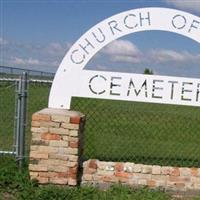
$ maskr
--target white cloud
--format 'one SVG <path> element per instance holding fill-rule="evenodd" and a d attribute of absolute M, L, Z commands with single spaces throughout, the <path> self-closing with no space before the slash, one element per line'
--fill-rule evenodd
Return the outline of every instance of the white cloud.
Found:
<path fill-rule="evenodd" d="M 166 3 L 173 5 L 178 8 L 182 9 L 186 9 L 191 11 L 195 11 L 199 12 L 200 10 L 200 0 L 165 0 Z"/>
<path fill-rule="evenodd" d="M 196 53 L 197 54 L 193 54 L 187 51 L 178 51 L 170 49 L 149 49 L 143 52 L 141 52 L 137 46 L 131 42 L 127 40 L 116 40 L 104 48 L 101 53 L 104 55 L 107 55 L 110 62 L 116 63 L 133 64 L 141 64 L 149 66 L 155 65 L 154 64 L 162 66 L 163 64 L 167 66 L 168 65 L 172 67 L 177 67 L 193 64 L 197 66 L 200 61 L 200 54 Z"/>
<path fill-rule="evenodd" d="M 112 57 L 111 60 L 115 62 L 119 62 L 130 63 L 140 63 L 142 61 L 140 57 L 136 56 L 137 57 L 133 56 L 128 56 L 120 55 L 116 55 Z"/>
<path fill-rule="evenodd" d="M 155 50 L 151 50 L 150 55 L 150 56 L 154 61 L 159 63 L 172 62 L 181 62 L 185 61 L 185 59 L 184 55 L 173 50 L 159 49 Z"/>
<path fill-rule="evenodd" d="M 116 40 L 112 42 L 105 47 L 102 51 L 104 53 L 110 55 L 118 55 L 122 56 L 120 55 L 129 56 L 136 55 L 140 53 L 139 49 L 131 42 L 127 40 Z"/>
<path fill-rule="evenodd" d="M 55 71 L 59 65 L 68 49 L 70 48 L 71 44 L 66 42 L 62 43 L 57 42 L 53 42 L 45 44 L 33 44 L 29 43 L 12 41 L 8 41 L 0 37 L 0 41 L 1 49 L 4 53 L 0 55 L 0 61 L 1 65 L 17 67 L 32 68 L 30 69 L 42 70 L 47 71 L 45 70 Z"/>
<path fill-rule="evenodd" d="M 8 43 L 9 42 L 1 37 L 0 38 L 0 45 L 7 45 Z"/>
<path fill-rule="evenodd" d="M 68 50 L 70 48 L 70 44 L 68 43 L 66 43 L 62 44 L 57 42 L 53 42 L 49 44 L 42 50 L 45 52 L 51 55 L 63 55 L 64 52 L 65 54 L 66 50 Z"/>
<path fill-rule="evenodd" d="M 95 67 L 95 70 L 106 70 L 110 67 L 106 66 L 97 64 Z"/>
<path fill-rule="evenodd" d="M 181 52 L 173 51 L 175 50 L 159 49 L 155 49 L 157 50 L 152 50 L 148 53 L 149 59 L 150 61 L 162 64 L 173 63 L 173 65 L 179 64 L 178 65 L 186 63 L 196 63 L 200 62 L 200 54 L 192 54 L 186 51 Z"/>
<path fill-rule="evenodd" d="M 131 42 L 127 40 L 116 40 L 114 41 L 105 47 L 102 51 L 102 53 L 103 53 L 110 56 L 110 60 L 114 62 L 119 62 L 132 63 L 136 63 L 140 62 L 141 53 L 139 49 Z"/>
<path fill-rule="evenodd" d="M 13 64 L 14 65 L 32 65 L 32 66 L 37 65 L 41 65 L 45 64 L 43 62 L 38 60 L 39 59 L 27 58 L 13 57 L 12 57 L 9 62 Z"/>

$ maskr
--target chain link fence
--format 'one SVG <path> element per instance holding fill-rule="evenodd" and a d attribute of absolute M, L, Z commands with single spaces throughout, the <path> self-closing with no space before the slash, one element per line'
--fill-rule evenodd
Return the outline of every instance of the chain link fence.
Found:
<path fill-rule="evenodd" d="M 72 102 L 71 109 L 80 111 L 86 115 L 86 121 L 84 143 L 84 160 L 93 158 L 106 161 L 122 161 L 149 164 L 153 164 L 177 166 L 200 167 L 200 107 L 153 104 L 121 101 L 104 100 L 81 98 L 73 98 Z M 0 108 L 0 150 L 8 150 L 12 148 L 13 136 L 13 128 L 15 112 L 15 82 L 4 81 L 0 81 L 0 97 L 1 101 Z M 51 85 L 51 81 L 39 81 L 33 80 L 29 82 L 28 95 L 28 106 L 26 134 L 26 149 L 28 154 L 31 134 L 30 136 L 31 117 L 34 112 L 47 107 L 48 101 L 48 97 Z"/>
<path fill-rule="evenodd" d="M 0 155 L 9 154 L 16 154 L 16 145 L 17 139 L 16 141 L 17 133 L 17 117 L 18 119 L 17 112 L 17 101 L 19 97 L 19 93 L 18 88 L 19 83 L 20 75 L 18 75 L 15 68 L 14 68 L 11 74 L 9 73 L 0 73 Z M 43 77 L 37 70 L 29 72 L 28 96 L 27 113 L 25 141 L 26 147 L 25 146 L 26 152 L 26 157 L 28 154 L 30 142 L 30 137 L 31 117 L 33 113 L 48 106 L 48 96 L 52 82 L 53 76 L 48 76 L 52 74 L 43 72 Z M 47 77 L 47 79 L 43 80 L 44 77 Z M 4 68 L 7 69 L 9 68 Z"/>
<path fill-rule="evenodd" d="M 17 81 L 15 80 L 1 80 L 0 83 L 0 151 L 13 151 L 14 147 L 13 145 L 14 137 L 15 117 L 15 104 Z"/>
<path fill-rule="evenodd" d="M 200 167 L 200 108 L 195 107 L 181 106 L 167 105 L 118 101 L 74 98 L 72 102 L 72 109 L 81 111 L 86 115 L 85 142 L 84 159 L 94 158 L 106 161 L 122 161 L 149 164 L 153 164 L 179 166 L 196 166 Z"/>

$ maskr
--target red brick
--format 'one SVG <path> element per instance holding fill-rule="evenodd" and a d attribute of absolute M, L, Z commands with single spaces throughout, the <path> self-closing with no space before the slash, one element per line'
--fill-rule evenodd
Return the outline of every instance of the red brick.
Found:
<path fill-rule="evenodd" d="M 48 159 L 48 153 L 44 152 L 42 153 L 35 151 L 31 151 L 30 153 L 30 157 L 32 160 L 39 159 Z"/>
<path fill-rule="evenodd" d="M 179 188 L 184 188 L 185 187 L 185 183 L 181 182 L 179 182 L 175 183 L 176 187 Z"/>
<path fill-rule="evenodd" d="M 73 148 L 78 148 L 78 144 L 80 144 L 78 142 L 70 141 L 69 144 L 70 147 Z"/>
<path fill-rule="evenodd" d="M 93 168 L 86 167 L 85 169 L 84 167 L 84 174 L 92 174 L 96 173 L 97 169 L 93 169 Z"/>
<path fill-rule="evenodd" d="M 57 134 L 45 133 L 44 132 L 41 136 L 41 139 L 46 140 L 61 140 L 61 136 Z"/>
<path fill-rule="evenodd" d="M 80 124 L 81 118 L 82 117 L 76 116 L 72 117 L 70 117 L 70 123 L 75 124 Z"/>
<path fill-rule="evenodd" d="M 110 176 L 105 176 L 101 177 L 101 180 L 105 182 L 114 182 L 115 178 L 116 177 Z"/>
<path fill-rule="evenodd" d="M 169 181 L 172 182 L 182 182 L 183 178 L 176 176 L 169 176 Z"/>
<path fill-rule="evenodd" d="M 37 114 L 33 114 L 32 117 L 32 121 L 50 121 L 51 119 L 52 118 L 48 115 L 44 114 L 40 114 L 36 113 Z"/>
<path fill-rule="evenodd" d="M 126 172 L 115 172 L 115 176 L 117 177 L 128 178 L 130 177 L 130 174 Z"/>
<path fill-rule="evenodd" d="M 77 166 L 75 167 L 70 167 L 68 173 L 68 177 L 74 179 L 78 178 L 77 177 L 78 167 Z"/>
<path fill-rule="evenodd" d="M 36 121 L 32 121 L 31 123 L 31 127 L 40 127 L 40 122 Z"/>
<path fill-rule="evenodd" d="M 49 178 L 43 177 L 37 177 L 38 182 L 41 184 L 47 184 L 49 180 L 47 179 Z"/>
<path fill-rule="evenodd" d="M 148 180 L 147 185 L 150 187 L 155 187 L 156 185 L 156 181 L 152 180 Z"/>
<path fill-rule="evenodd" d="M 171 169 L 170 167 L 162 167 L 161 170 L 161 174 L 166 175 L 170 175 Z"/>
<path fill-rule="evenodd" d="M 76 186 L 77 184 L 77 180 L 75 179 L 69 178 L 68 181 L 68 185 L 72 186 Z"/>
<path fill-rule="evenodd" d="M 55 172 L 39 172 L 39 177 L 50 178 L 58 176 L 57 175 L 57 173 Z"/>
<path fill-rule="evenodd" d="M 69 174 L 65 172 L 59 172 L 57 175 L 58 178 L 68 178 L 68 176 Z"/>
<path fill-rule="evenodd" d="M 171 175 L 174 176 L 180 176 L 180 172 L 179 168 L 174 167 L 171 172 Z"/>
<path fill-rule="evenodd" d="M 77 174 L 78 167 L 77 166 L 75 167 L 70 167 L 69 170 L 69 174 Z"/>
<path fill-rule="evenodd" d="M 191 175 L 194 176 L 198 176 L 198 169 L 196 168 L 191 168 Z"/>
<path fill-rule="evenodd" d="M 115 171 L 120 172 L 122 172 L 124 168 L 123 164 L 121 163 L 116 163 L 115 166 Z"/>
<path fill-rule="evenodd" d="M 88 167 L 93 169 L 97 169 L 97 161 L 95 160 L 90 160 L 88 166 Z"/>
<path fill-rule="evenodd" d="M 77 174 L 72 173 L 68 173 L 68 177 L 73 179 L 77 179 Z"/>

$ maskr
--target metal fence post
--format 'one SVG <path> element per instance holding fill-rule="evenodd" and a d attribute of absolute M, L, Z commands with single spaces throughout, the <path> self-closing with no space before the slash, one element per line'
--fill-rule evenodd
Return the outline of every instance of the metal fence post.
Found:
<path fill-rule="evenodd" d="M 21 78 L 20 79 L 18 88 L 18 92 L 17 109 L 17 122 L 16 127 L 17 125 L 16 132 L 16 157 L 20 168 L 22 168 L 25 154 L 25 136 L 26 120 L 26 116 L 27 98 L 27 87 L 28 83 L 27 78 L 27 72 L 24 72 Z"/>
<path fill-rule="evenodd" d="M 19 144 L 20 128 L 20 117 L 21 113 L 20 115 L 21 109 L 20 110 L 21 100 L 21 93 L 22 77 L 20 77 L 20 78 L 17 85 L 17 89 L 16 94 L 17 92 L 16 103 L 16 116 L 15 131 L 15 150 L 14 150 L 16 153 L 16 158 L 18 162 L 19 160 L 19 154 L 20 156 L 19 147 L 20 149 Z"/>

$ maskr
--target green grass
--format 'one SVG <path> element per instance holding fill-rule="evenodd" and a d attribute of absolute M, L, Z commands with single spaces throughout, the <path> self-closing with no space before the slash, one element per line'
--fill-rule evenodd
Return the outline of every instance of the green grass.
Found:
<path fill-rule="evenodd" d="M 84 159 L 94 158 L 102 160 L 113 161 L 129 161 L 137 163 L 182 166 L 193 166 L 200 167 L 200 107 L 179 106 L 119 101 L 73 98 L 71 108 L 83 112 L 86 116 L 86 123 L 84 135 Z M 0 149 L 8 150 L 12 148 L 12 144 L 14 117 L 14 87 L 10 84 L 4 84 L 0 83 Z M 30 135 L 30 129 L 31 115 L 35 112 L 43 108 L 47 107 L 48 96 L 50 88 L 49 84 L 30 84 L 29 90 L 28 109 L 28 116 L 26 136 L 27 151 L 29 149 Z"/>
<path fill-rule="evenodd" d="M 143 200 L 141 199 L 148 200 L 169 200 L 170 196 L 160 191 L 150 190 L 146 188 L 136 189 L 131 188 L 119 185 L 116 185 L 105 191 L 100 190 L 96 188 L 90 186 L 72 188 L 66 187 L 60 187 L 51 185 L 45 186 L 40 186 L 34 181 L 30 181 L 28 174 L 27 168 L 22 169 L 22 172 L 18 171 L 17 167 L 15 163 L 14 159 L 7 157 L 0 157 L 0 199 L 2 200 L 6 199 L 15 200 L 66 200 L 125 200 Z"/>

